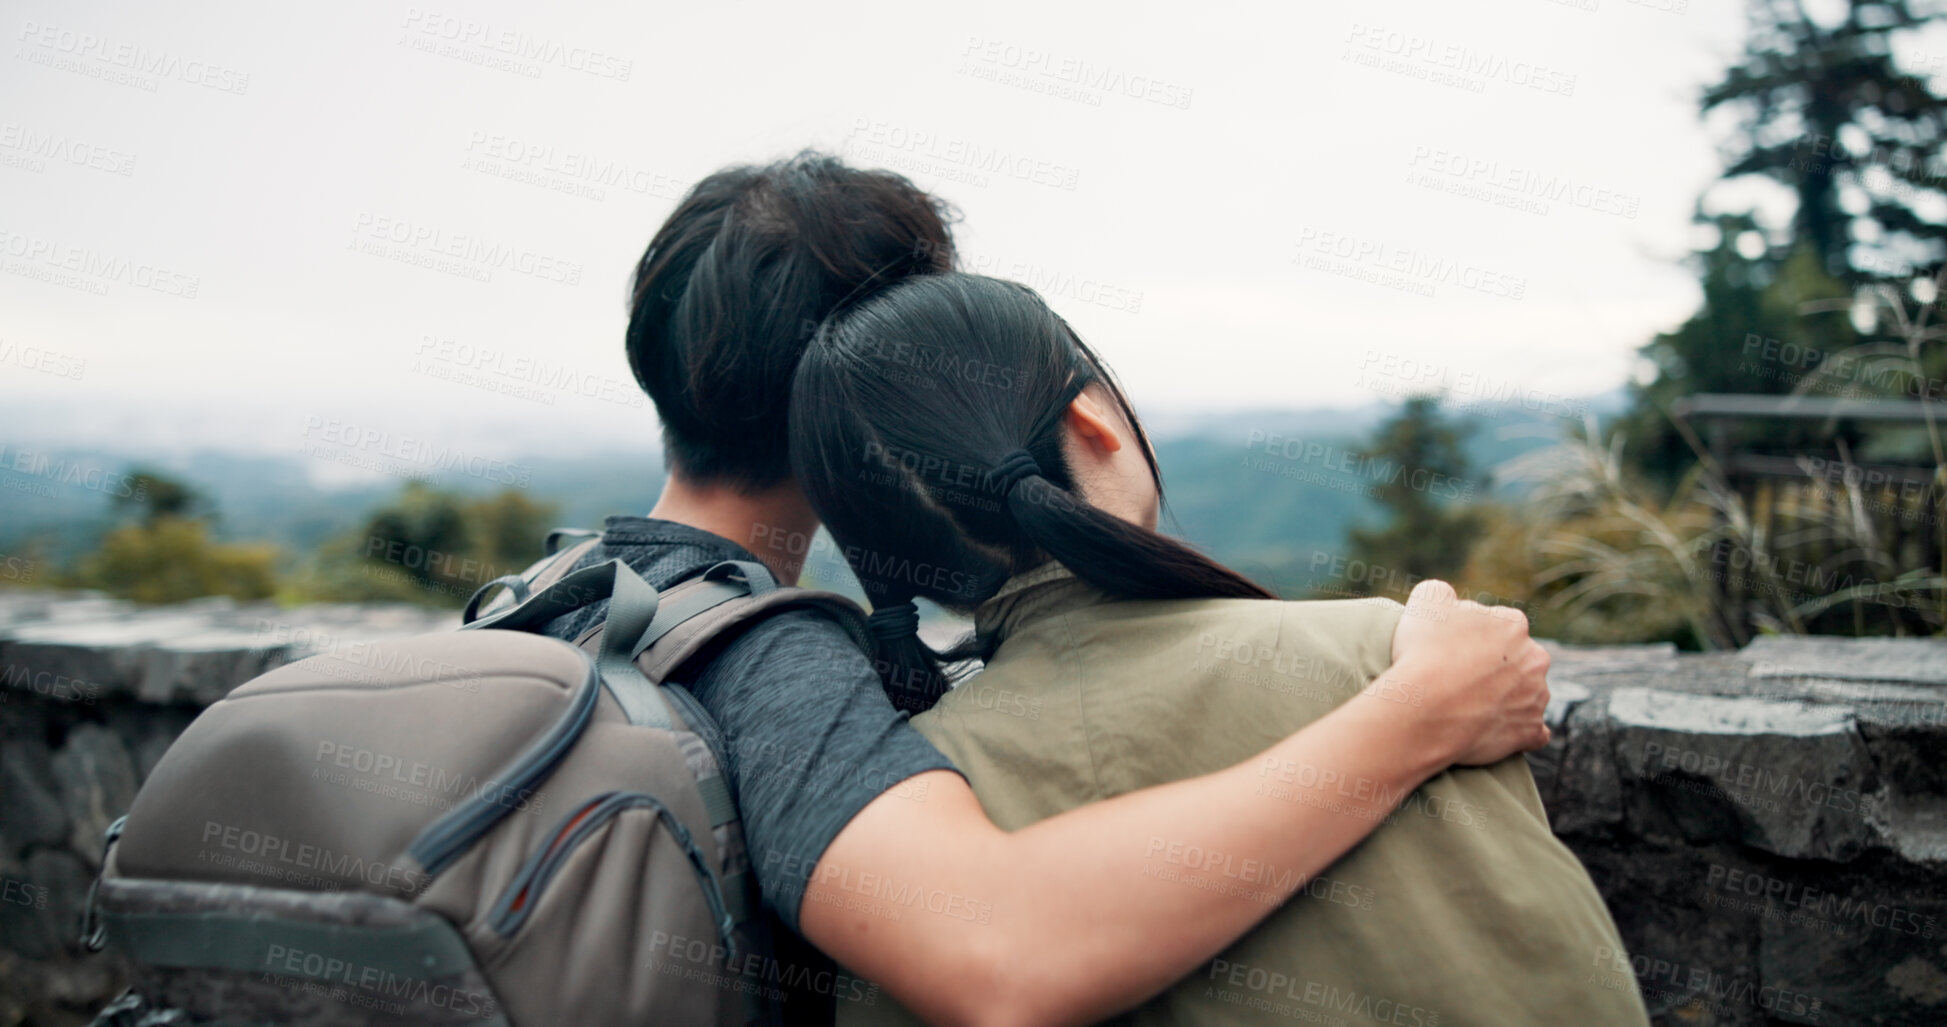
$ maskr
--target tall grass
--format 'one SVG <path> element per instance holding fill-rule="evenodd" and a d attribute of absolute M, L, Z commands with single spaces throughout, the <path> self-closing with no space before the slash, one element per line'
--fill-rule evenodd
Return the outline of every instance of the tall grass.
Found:
<path fill-rule="evenodd" d="M 1554 445 L 1520 457 L 1497 469 L 1497 476 L 1533 488 L 1510 529 L 1518 538 L 1499 558 L 1524 561 L 1530 570 L 1531 608 L 1564 637 L 1614 635 L 1620 618 L 1623 630 L 1652 635 L 1678 624 L 1698 646 L 1737 648 L 1759 633 L 1942 634 L 1947 626 L 1947 451 L 1932 404 L 1921 405 L 1934 473 L 1919 497 L 1865 485 L 1844 442 L 1835 440 L 1840 475 L 1814 473 L 1824 456 L 1799 455 L 1805 479 L 1773 480 L 1739 491 L 1683 421 L 1675 420 L 1698 460 L 1666 500 L 1629 472 L 1622 432 L 1602 433 L 1592 416 Z M 1930 397 L 1936 384 L 1926 375 L 1926 348 L 1947 338 L 1947 325 L 1930 325 L 1931 302 L 1909 309 L 1897 288 L 1880 284 L 1852 298 L 1805 304 L 1804 315 L 1843 313 L 1885 328 L 1894 338 L 1862 343 L 1828 356 L 1797 383 L 1793 394 L 1862 399 Z M 1933 534 L 1937 559 L 1924 561 L 1899 522 L 1923 524 Z M 1947 268 L 1930 283 L 1934 299 L 1947 297 Z"/>

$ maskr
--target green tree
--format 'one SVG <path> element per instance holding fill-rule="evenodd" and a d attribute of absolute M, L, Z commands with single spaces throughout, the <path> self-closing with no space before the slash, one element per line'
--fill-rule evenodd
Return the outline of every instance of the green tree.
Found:
<path fill-rule="evenodd" d="M 540 556 L 542 541 L 556 514 L 554 504 L 537 502 L 516 488 L 481 498 L 471 498 L 414 481 L 390 503 L 372 513 L 361 530 L 329 542 L 305 575 L 297 591 L 304 597 L 340 601 L 405 601 L 440 606 L 460 606 L 478 587 L 499 576 L 518 572 Z"/>
<path fill-rule="evenodd" d="M 1726 214 L 1710 220 L 1718 238 L 1715 245 L 1694 255 L 1704 299 L 1698 311 L 1676 330 L 1658 335 L 1639 351 L 1654 365 L 1654 378 L 1634 388 L 1634 408 L 1625 432 L 1633 459 L 1651 480 L 1668 489 L 1696 462 L 1696 455 L 1670 418 L 1672 407 L 1684 396 L 1700 393 L 1788 394 L 1798 388 L 1826 356 L 1854 345 L 1858 336 L 1843 315 L 1806 316 L 1806 305 L 1849 297 L 1848 287 L 1824 271 L 1816 254 L 1807 244 L 1776 258 L 1763 249 L 1761 229 L 1750 214 Z M 1740 425 L 1728 441 L 1738 448 L 1791 452 L 1829 445 L 1830 427 L 1800 422 Z"/>
<path fill-rule="evenodd" d="M 1910 0 L 1847 0 L 1839 20 L 1814 18 L 1801 0 L 1751 0 L 1745 53 L 1701 98 L 1702 113 L 1731 112 L 1738 126 L 1727 141 L 1725 181 L 1757 175 L 1784 186 L 1796 200 L 1787 251 L 1799 242 L 1812 248 L 1825 272 L 1852 286 L 1912 276 L 1909 270 L 1939 263 L 1947 225 L 1921 212 L 1947 198 L 1947 176 L 1942 176 L 1941 147 L 1947 140 L 1947 101 L 1936 95 L 1920 61 L 1895 49 L 1937 16 L 1934 12 L 1916 13 Z"/>
<path fill-rule="evenodd" d="M 1482 513 L 1464 504 L 1481 490 L 1463 447 L 1469 429 L 1448 422 L 1441 414 L 1436 397 L 1409 397 L 1398 414 L 1380 427 L 1374 440 L 1359 456 L 1374 480 L 1374 497 L 1387 514 L 1387 522 L 1375 529 L 1353 528 L 1349 533 L 1350 557 L 1382 572 L 1350 585 L 1357 592 L 1362 584 L 1395 584 L 1404 588 L 1424 578 L 1451 578 L 1466 565 L 1471 548 L 1486 526 Z"/>
<path fill-rule="evenodd" d="M 1788 223 L 1766 225 L 1755 209 L 1705 213 L 1713 205 L 1700 201 L 1697 219 L 1715 230 L 1716 241 L 1692 256 L 1704 297 L 1698 312 L 1676 330 L 1659 335 L 1641 350 L 1652 366 L 1652 379 L 1637 387 L 1625 433 L 1631 458 L 1652 482 L 1671 490 L 1696 461 L 1693 445 L 1670 419 L 1672 408 L 1681 397 L 1699 393 L 1781 394 L 1819 390 L 1826 380 L 1814 376 L 1822 360 L 1861 341 L 1843 308 L 1860 301 L 1860 290 L 1887 283 L 1902 287 L 1932 273 L 1947 250 L 1947 224 L 1931 213 L 1947 201 L 1947 172 L 1940 153 L 1947 140 L 1947 101 L 1936 95 L 1927 73 L 1934 61 L 1898 50 L 1937 14 L 1917 11 L 1911 0 L 1847 0 L 1830 16 L 1814 17 L 1799 0 L 1751 0 L 1745 52 L 1700 98 L 1700 114 L 1731 117 L 1720 183 L 1766 179 L 1785 189 L 1793 205 Z M 1727 446 L 1736 451 L 1788 454 L 1833 449 L 1832 427 L 1806 422 L 1725 425 Z M 1840 441 L 1857 449 L 1863 429 L 1842 425 Z"/>
<path fill-rule="evenodd" d="M 210 525 L 217 515 L 214 503 L 197 488 L 151 469 L 135 468 L 126 473 L 130 490 L 110 496 L 110 506 L 126 520 L 106 533 L 95 550 L 81 557 L 65 583 L 147 603 L 164 603 L 217 595 L 253 600 L 270 597 L 276 591 L 276 547 L 266 544 L 225 544 L 210 538 Z"/>
<path fill-rule="evenodd" d="M 165 517 L 188 518 L 213 517 L 214 504 L 199 490 L 152 469 L 137 467 L 126 474 L 130 488 L 126 494 L 117 493 L 111 497 L 111 505 L 119 511 L 136 513 L 144 523 L 153 523 Z"/>
<path fill-rule="evenodd" d="M 493 566 L 509 568 L 505 573 L 518 571 L 541 556 L 541 547 L 546 533 L 554 524 L 557 513 L 556 504 L 536 502 L 524 491 L 510 488 L 466 505 L 464 515 L 469 534 L 471 551 L 481 560 Z"/>
<path fill-rule="evenodd" d="M 276 590 L 275 547 L 265 544 L 218 544 L 209 539 L 206 521 L 173 515 L 159 515 L 143 522 L 124 525 L 109 531 L 96 551 L 82 558 L 74 578 L 74 583 L 145 603 L 164 603 L 220 594 L 248 600 L 269 598 Z"/>
<path fill-rule="evenodd" d="M 376 512 L 367 522 L 362 543 L 363 553 L 393 565 L 424 588 L 443 584 L 445 555 L 462 553 L 469 547 L 463 498 L 453 493 L 433 488 L 421 482 L 411 482 L 393 504 Z"/>

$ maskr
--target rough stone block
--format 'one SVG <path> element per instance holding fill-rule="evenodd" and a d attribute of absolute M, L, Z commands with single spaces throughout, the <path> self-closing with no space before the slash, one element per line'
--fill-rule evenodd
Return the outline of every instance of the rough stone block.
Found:
<path fill-rule="evenodd" d="M 51 754 L 37 737 L 7 737 L 0 745 L 0 832 L 14 845 L 25 847 L 40 844 L 65 844 L 71 833 L 71 821 L 63 802 L 63 794 L 51 766 Z"/>
<path fill-rule="evenodd" d="M 1642 834 L 1676 838 L 1734 840 L 1780 856 L 1843 861 L 1856 857 L 1874 838 L 1871 763 L 1850 709 L 1743 697 L 1700 696 L 1648 688 L 1616 688 L 1609 700 L 1617 760 L 1624 780 L 1624 809 L 1631 829 Z"/>
<path fill-rule="evenodd" d="M 95 866 L 99 860 L 103 836 L 109 825 L 127 812 L 134 799 L 137 785 L 134 766 L 128 751 L 116 734 L 91 722 L 75 728 L 50 762 L 72 822 L 68 845 Z"/>

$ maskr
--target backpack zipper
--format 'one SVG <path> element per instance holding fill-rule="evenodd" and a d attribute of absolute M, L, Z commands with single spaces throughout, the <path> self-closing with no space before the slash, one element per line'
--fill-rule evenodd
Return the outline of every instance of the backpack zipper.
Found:
<path fill-rule="evenodd" d="M 488 913 L 488 926 L 503 937 L 511 935 L 524 924 L 554 876 L 579 845 L 624 811 L 647 808 L 653 810 L 689 859 L 724 942 L 729 960 L 736 960 L 734 926 L 721 894 L 720 882 L 686 826 L 661 801 L 645 792 L 615 792 L 599 794 L 560 821 L 547 844 L 535 849 Z"/>
<path fill-rule="evenodd" d="M 424 828 L 409 846 L 406 855 L 418 862 L 428 876 L 439 874 L 515 808 L 561 762 L 593 717 L 602 685 L 598 669 L 585 652 L 575 648 L 587 671 L 583 682 L 571 696 L 567 710 L 548 730 L 504 768 L 493 788 L 484 788 Z"/>

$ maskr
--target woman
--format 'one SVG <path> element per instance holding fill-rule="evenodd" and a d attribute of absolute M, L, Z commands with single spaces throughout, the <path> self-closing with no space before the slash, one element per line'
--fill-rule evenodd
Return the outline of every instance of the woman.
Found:
<path fill-rule="evenodd" d="M 1329 712 L 1386 670 L 1403 607 L 1388 601 L 1281 602 L 1245 578 L 1155 531 L 1161 495 L 1153 454 L 1127 402 L 1098 359 L 1030 289 L 995 279 L 953 273 L 907 280 L 827 321 L 794 380 L 790 453 L 795 474 L 870 595 L 887 692 L 965 773 L 994 823 L 1011 831 L 1078 805 L 1231 765 Z M 1553 837 L 1525 762 L 1517 756 L 1490 767 L 1447 770 L 1402 800 L 1384 827 L 1206 968 L 1131 1013 L 1136 1023 L 1334 1022 L 1433 1025 L 1646 1024 L 1641 997 L 1592 967 L 1624 947 L 1598 894 L 1577 859 Z M 1275 905 L 1295 884 L 1289 871 L 1236 860 L 1163 832 L 1148 843 L 1145 886 L 1243 889 Z M 1323 769 L 1270 763 L 1259 774 L 1262 793 L 1325 808 L 1372 789 Z M 974 614 L 977 634 L 963 650 L 935 655 L 916 638 L 915 597 Z M 943 667 L 979 654 L 985 670 L 950 691 Z M 902 1010 L 842 1005 L 847 1022 L 899 1020 Z M 1413 684 L 1388 677 L 1389 698 L 1413 703 Z"/>

